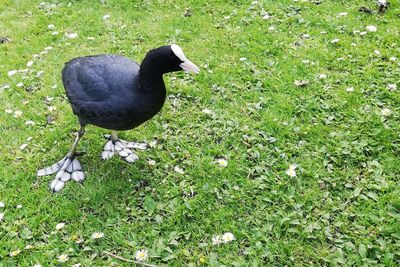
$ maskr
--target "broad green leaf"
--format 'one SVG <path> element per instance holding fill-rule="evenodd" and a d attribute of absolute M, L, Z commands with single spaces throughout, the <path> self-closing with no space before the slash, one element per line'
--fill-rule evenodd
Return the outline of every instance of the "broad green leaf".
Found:
<path fill-rule="evenodd" d="M 359 253 L 362 258 L 366 258 L 367 253 L 367 249 L 365 245 L 364 244 L 360 244 L 358 250 Z"/>
<path fill-rule="evenodd" d="M 150 213 L 148 214 L 152 214 L 156 208 L 156 204 L 157 205 L 153 198 L 151 196 L 147 195 L 144 202 L 144 208 Z"/>

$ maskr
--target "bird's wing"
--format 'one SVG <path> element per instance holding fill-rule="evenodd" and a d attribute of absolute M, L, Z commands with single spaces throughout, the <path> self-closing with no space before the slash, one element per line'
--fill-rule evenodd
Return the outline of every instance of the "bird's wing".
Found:
<path fill-rule="evenodd" d="M 105 100 L 114 95 L 124 93 L 125 90 L 129 91 L 133 86 L 134 80 L 138 73 L 139 68 L 138 64 L 124 57 L 115 55 L 101 55 L 97 56 L 92 56 L 77 58 L 66 63 L 62 73 L 64 86 L 67 94 L 72 104 L 76 101 L 91 101 L 100 102 Z"/>
<path fill-rule="evenodd" d="M 124 57 L 115 55 L 99 55 L 77 58 L 66 63 L 62 73 L 65 90 L 68 97 L 73 108 L 74 113 L 79 116 L 88 114 L 81 114 L 83 110 L 87 110 L 91 106 L 101 106 L 106 107 L 108 102 L 118 106 L 118 99 L 125 100 L 131 96 L 135 81 L 138 74 L 139 68 L 138 64 Z M 123 98 L 119 97 L 123 94 Z"/>

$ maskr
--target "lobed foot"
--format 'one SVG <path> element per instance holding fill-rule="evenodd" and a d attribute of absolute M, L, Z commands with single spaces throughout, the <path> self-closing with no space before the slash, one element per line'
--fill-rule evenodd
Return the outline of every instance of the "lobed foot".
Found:
<path fill-rule="evenodd" d="M 74 156 L 67 156 L 60 161 L 56 163 L 49 167 L 37 171 L 37 176 L 43 176 L 52 174 L 56 173 L 54 180 L 50 184 L 50 189 L 54 192 L 60 192 L 64 187 L 66 182 L 67 182 L 71 179 L 79 183 L 83 183 L 85 176 L 80 163 Z"/>
<path fill-rule="evenodd" d="M 107 160 L 111 158 L 114 154 L 119 154 L 123 159 L 129 163 L 133 163 L 135 161 L 139 159 L 139 157 L 131 150 L 134 149 L 138 149 L 143 150 L 147 149 L 148 145 L 144 143 L 129 142 L 121 139 L 113 140 L 110 135 L 105 135 L 106 138 L 111 140 L 105 143 L 104 150 L 101 155 L 101 156 L 103 160 Z"/>

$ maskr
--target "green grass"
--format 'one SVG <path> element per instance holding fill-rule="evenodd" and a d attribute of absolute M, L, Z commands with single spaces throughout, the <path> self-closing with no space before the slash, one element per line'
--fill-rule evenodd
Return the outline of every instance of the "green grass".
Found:
<path fill-rule="evenodd" d="M 375 1 L 324 1 L 319 5 L 306 1 L 260 1 L 252 6 L 251 1 L 155 1 L 107 0 L 104 5 L 98 1 L 51 1 L 41 6 L 39 0 L 2 0 L 0 6 L 0 35 L 11 38 L 12 42 L 0 44 L 0 174 L 0 199 L 6 206 L 0 210 L 4 217 L 0 224 L 0 266 L 58 265 L 58 255 L 68 254 L 67 267 L 79 262 L 84 266 L 131 265 L 107 255 L 105 251 L 133 260 L 136 250 L 144 248 L 150 251 L 147 263 L 168 266 L 236 266 L 333 265 L 398 266 L 400 262 L 400 123 L 400 88 L 390 91 L 387 84 L 400 84 L 400 4 L 395 0 L 385 14 L 367 14 L 357 11 L 363 5 L 376 10 Z M 104 53 L 122 54 L 140 62 L 149 49 L 175 42 L 181 46 L 189 59 L 201 67 L 201 73 L 196 76 L 174 73 L 165 76 L 168 98 L 162 112 L 150 121 L 136 129 L 120 134 L 126 140 L 158 140 L 156 147 L 139 153 L 140 160 L 130 165 L 115 157 L 103 163 L 99 156 L 105 141 L 101 136 L 108 131 L 90 126 L 78 148 L 86 153 L 80 158 L 87 175 L 84 187 L 70 181 L 60 194 L 51 194 L 47 186 L 53 177 L 35 177 L 36 170 L 60 160 L 68 151 L 78 125 L 64 94 L 60 74 L 64 62 L 79 56 Z M 220 246 L 212 245 L 212 236 L 232 232 L 237 240 Z M 35 61 L 27 72 L 8 76 L 7 71 L 25 69 L 29 60 Z M 297 164 L 296 177 L 290 177 L 285 172 L 291 164 Z M 365 31 L 367 25 L 374 25 L 379 30 L 362 35 L 354 31 Z M 227 159 L 228 167 L 220 167 L 216 162 L 219 157 Z M 95 241 L 90 236 L 98 230 L 106 236 Z M 295 80 L 309 80 L 305 87 L 295 86 Z M 78 33 L 77 39 L 67 39 L 64 32 Z M 175 165 L 184 169 L 184 175 L 174 172 Z M 392 111 L 388 117 L 380 113 L 385 107 Z M 262 10 L 267 11 L 272 17 L 264 21 Z M 66 224 L 64 229 L 56 230 L 55 225 L 61 222 Z M 21 253 L 11 258 L 10 252 L 20 249 Z M 45 54 L 39 54 L 48 46 L 54 47 Z M 16 110 L 23 111 L 20 117 L 13 117 Z M 193 16 L 183 16 L 188 8 Z M 318 79 L 319 74 L 327 74 L 326 79 Z M 111 19 L 103 21 L 104 14 L 109 14 Z M 28 120 L 34 121 L 36 125 L 25 125 Z M 49 24 L 55 24 L 54 31 L 47 28 Z M 148 160 L 155 160 L 156 166 L 149 165 Z M 29 145 L 23 150 L 18 149 L 24 143 Z M 341 39 L 337 44 L 330 42 L 335 38 Z M 353 92 L 345 91 L 349 87 L 355 87 Z M 207 108 L 212 114 L 201 112 Z M 348 16 L 337 16 L 346 11 Z M 76 237 L 83 239 L 78 245 Z"/>

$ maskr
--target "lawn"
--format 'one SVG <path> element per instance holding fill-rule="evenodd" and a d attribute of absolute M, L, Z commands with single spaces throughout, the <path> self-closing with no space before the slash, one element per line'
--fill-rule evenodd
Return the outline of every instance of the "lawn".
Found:
<path fill-rule="evenodd" d="M 148 250 L 147 264 L 159 266 L 313 266 L 329 265 L 400 266 L 400 256 L 400 3 L 394 0 L 385 13 L 378 13 L 376 1 L 309 1 L 305 0 L 223 1 L 174 1 L 92 0 L 80 1 L 0 0 L 0 37 L 8 37 L 0 47 L 0 266 L 63 266 L 132 266 L 137 250 Z M 180 44 L 188 58 L 202 68 L 199 75 L 172 73 L 165 76 L 168 97 L 162 111 L 154 118 L 136 129 L 120 133 L 124 140 L 145 141 L 154 145 L 150 149 L 138 152 L 140 159 L 131 165 L 116 157 L 104 162 L 100 157 L 105 141 L 106 130 L 89 126 L 77 149 L 84 153 L 79 157 L 87 176 L 83 186 L 71 181 L 60 194 L 52 194 L 47 187 L 53 176 L 35 177 L 36 171 L 59 160 L 68 152 L 79 126 L 62 87 L 61 72 L 65 62 L 79 56 L 108 53 L 121 54 L 140 62 L 149 49 L 174 43 Z M 212 239 L 231 231 L 235 240 L 219 244 Z"/>

